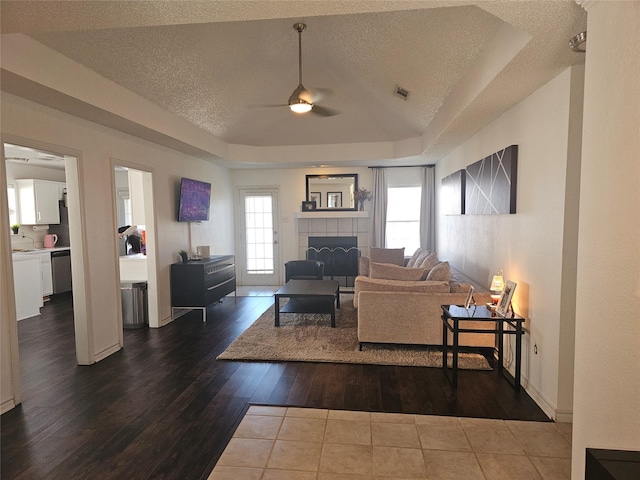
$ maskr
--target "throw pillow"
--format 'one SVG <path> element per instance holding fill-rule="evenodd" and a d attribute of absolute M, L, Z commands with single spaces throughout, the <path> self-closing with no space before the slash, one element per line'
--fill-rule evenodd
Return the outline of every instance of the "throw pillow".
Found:
<path fill-rule="evenodd" d="M 370 265 L 370 278 L 393 280 L 416 281 L 422 280 L 424 274 L 424 270 L 420 268 L 411 268 L 398 266 L 393 264 L 379 263 L 372 262 Z"/>
<path fill-rule="evenodd" d="M 424 257 L 420 263 L 415 265 L 415 266 L 426 270 L 430 270 L 434 267 L 440 263 L 435 252 L 433 252 Z"/>
<path fill-rule="evenodd" d="M 414 267 L 417 260 L 425 251 L 420 246 L 413 254 L 409 260 L 406 266 L 407 267 Z"/>
<path fill-rule="evenodd" d="M 450 268 L 449 263 L 446 261 L 439 263 L 429 271 L 429 273 L 426 278 L 426 280 L 431 280 L 446 281 L 448 282 L 450 278 Z"/>
<path fill-rule="evenodd" d="M 387 263 L 394 264 L 400 266 L 404 266 L 404 248 L 392 249 L 371 247 L 370 250 L 370 255 L 369 255 L 371 262 L 382 263 Z"/>
<path fill-rule="evenodd" d="M 420 267 L 425 258 L 430 255 L 430 252 L 426 251 L 428 250 L 423 250 L 414 261 L 413 267 Z"/>

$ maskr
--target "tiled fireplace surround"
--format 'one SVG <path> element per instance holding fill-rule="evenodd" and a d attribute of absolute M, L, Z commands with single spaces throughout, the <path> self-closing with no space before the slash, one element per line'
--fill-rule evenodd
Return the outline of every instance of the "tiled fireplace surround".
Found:
<path fill-rule="evenodd" d="M 298 255 L 298 259 L 305 259 L 308 246 L 308 241 L 309 237 L 317 237 L 352 236 L 357 237 L 358 248 L 363 256 L 369 256 L 370 238 L 369 234 L 370 222 L 367 212 L 335 212 L 321 213 L 310 212 L 308 213 L 300 213 L 297 219 Z"/>

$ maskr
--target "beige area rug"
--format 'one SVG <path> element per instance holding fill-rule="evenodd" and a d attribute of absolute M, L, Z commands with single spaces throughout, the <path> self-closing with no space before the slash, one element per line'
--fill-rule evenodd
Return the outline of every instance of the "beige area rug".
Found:
<path fill-rule="evenodd" d="M 353 306 L 352 295 L 341 295 L 341 308 L 336 310 L 336 328 L 331 328 L 329 314 L 300 314 L 286 313 L 280 315 L 280 327 L 274 327 L 274 309 L 273 305 L 264 313 L 221 354 L 216 358 L 220 360 L 277 361 L 295 361 L 369 364 L 407 366 L 442 367 L 442 353 L 438 347 L 379 344 L 364 344 L 362 352 L 358 350 L 357 329 L 357 312 Z M 492 370 L 487 361 L 481 354 L 463 353 L 459 355 L 459 369 Z"/>

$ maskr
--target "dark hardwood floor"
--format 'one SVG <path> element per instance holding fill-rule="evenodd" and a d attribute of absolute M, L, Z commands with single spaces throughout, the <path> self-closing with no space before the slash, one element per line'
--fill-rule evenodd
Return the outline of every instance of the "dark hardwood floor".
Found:
<path fill-rule="evenodd" d="M 1 479 L 205 479 L 222 452 L 249 404 L 260 404 L 545 421 L 549 420 L 525 392 L 515 392 L 506 380 L 494 372 L 460 371 L 457 395 L 453 392 L 440 369 L 429 368 L 307 363 L 264 363 L 217 361 L 216 357 L 273 302 L 272 297 L 239 297 L 208 308 L 208 323 L 202 323 L 199 312 L 194 312 L 161 329 L 125 330 L 123 350 L 92 366 L 76 366 L 71 298 L 62 296 L 49 301 L 40 316 L 19 322 L 19 333 L 23 403 L 1 417 Z"/>

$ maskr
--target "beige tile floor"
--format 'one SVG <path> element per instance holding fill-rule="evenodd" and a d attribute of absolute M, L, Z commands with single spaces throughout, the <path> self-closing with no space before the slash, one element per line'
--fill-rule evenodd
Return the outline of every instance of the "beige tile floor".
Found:
<path fill-rule="evenodd" d="M 303 408 L 251 406 L 242 420 L 211 474 L 209 480 L 380 480 L 417 478 L 426 479 L 519 479 L 570 479 L 571 424 L 562 423 L 498 420 L 421 415 L 376 413 Z"/>

